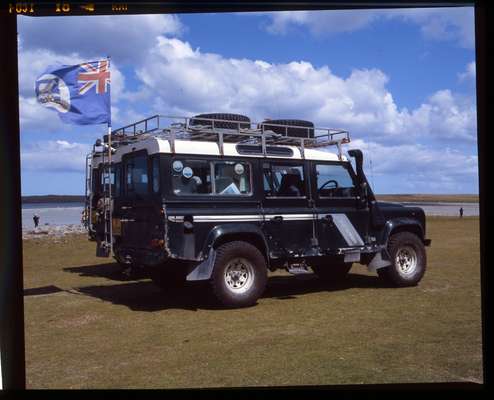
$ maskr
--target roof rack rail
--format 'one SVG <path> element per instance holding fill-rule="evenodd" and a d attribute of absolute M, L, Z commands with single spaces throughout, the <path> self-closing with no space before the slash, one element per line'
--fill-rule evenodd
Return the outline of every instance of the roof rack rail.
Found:
<path fill-rule="evenodd" d="M 213 141 L 218 143 L 221 155 L 224 154 L 223 143 L 237 143 L 261 145 L 263 155 L 266 156 L 266 145 L 287 145 L 296 146 L 300 149 L 302 158 L 305 158 L 304 148 L 317 148 L 335 145 L 338 149 L 338 156 L 342 160 L 342 144 L 350 143 L 350 136 L 348 131 L 340 129 L 305 127 L 290 125 L 272 124 L 267 121 L 261 123 L 204 118 L 155 115 L 112 131 L 111 136 L 112 143 L 115 147 L 146 138 L 152 135 L 169 140 L 172 153 L 175 152 L 175 140 L 179 139 L 186 140 Z M 307 129 L 307 136 L 298 136 L 288 135 L 291 129 L 295 129 L 299 132 Z M 280 127 L 285 129 L 286 134 L 276 133 L 268 128 L 272 126 Z M 236 129 L 218 128 L 214 126 L 226 123 L 230 126 L 236 126 Z M 208 121 L 207 125 L 190 124 L 193 119 L 197 121 Z"/>

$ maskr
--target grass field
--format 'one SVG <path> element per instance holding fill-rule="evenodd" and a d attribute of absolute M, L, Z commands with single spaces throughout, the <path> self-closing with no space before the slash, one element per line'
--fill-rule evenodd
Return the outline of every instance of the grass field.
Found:
<path fill-rule="evenodd" d="M 163 293 L 147 279 L 126 281 L 115 264 L 94 257 L 94 244 L 81 236 L 73 236 L 54 243 L 46 239 L 24 241 L 25 324 L 27 387 L 32 388 L 147 388 L 234 387 L 284 385 L 326 385 L 372 383 L 469 381 L 482 383 L 479 242 L 479 218 L 428 218 L 428 236 L 433 240 L 428 252 L 428 271 L 418 287 L 396 289 L 386 287 L 363 266 L 355 265 L 346 284 L 332 287 L 323 285 L 313 275 L 293 276 L 277 274 L 270 277 L 267 290 L 256 306 L 237 310 L 220 310 L 204 298 L 204 288 L 195 284 L 177 292 Z"/>

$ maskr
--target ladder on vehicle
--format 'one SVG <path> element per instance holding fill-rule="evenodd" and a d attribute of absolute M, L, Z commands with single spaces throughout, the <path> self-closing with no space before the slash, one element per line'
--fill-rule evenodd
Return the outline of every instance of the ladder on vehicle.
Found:
<path fill-rule="evenodd" d="M 152 135 L 168 140 L 173 154 L 175 150 L 175 143 L 177 139 L 186 140 L 213 141 L 218 143 L 220 154 L 224 154 L 224 143 L 242 143 L 256 145 L 260 145 L 263 155 L 267 154 L 267 145 L 289 145 L 299 147 L 302 158 L 305 158 L 305 148 L 318 148 L 330 146 L 336 146 L 338 150 L 338 156 L 342 160 L 342 144 L 350 143 L 350 136 L 348 131 L 341 129 L 310 127 L 303 127 L 295 125 L 275 124 L 265 121 L 261 123 L 197 117 L 184 117 L 155 115 L 145 119 L 112 131 L 111 135 L 112 147 L 128 144 L 148 137 Z M 294 129 L 298 131 L 307 130 L 307 136 L 293 136 L 288 133 Z M 277 131 L 284 130 L 285 134 L 275 133 L 270 127 L 275 127 Z M 221 125 L 228 125 L 232 128 L 220 128 Z"/>
<path fill-rule="evenodd" d="M 101 153 L 102 162 L 101 165 L 102 170 L 101 171 L 102 197 L 98 200 L 99 204 L 99 213 L 103 220 L 99 222 L 103 224 L 103 237 L 97 238 L 98 245 L 97 248 L 97 256 L 103 257 L 107 257 L 112 254 L 113 246 L 112 221 L 112 199 L 111 190 L 112 166 L 108 154 L 108 146 L 106 145 Z"/>
<path fill-rule="evenodd" d="M 92 232 L 91 222 L 92 220 L 92 207 L 91 207 L 93 195 L 92 190 L 93 186 L 92 177 L 93 179 L 92 165 L 93 153 L 86 154 L 85 182 L 85 202 L 83 214 L 82 223 L 90 235 Z"/>

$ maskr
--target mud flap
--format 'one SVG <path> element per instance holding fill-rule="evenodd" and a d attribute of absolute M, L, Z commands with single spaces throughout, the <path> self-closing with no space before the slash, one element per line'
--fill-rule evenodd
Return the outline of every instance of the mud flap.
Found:
<path fill-rule="evenodd" d="M 207 258 L 199 264 L 187 275 L 186 280 L 189 281 L 195 281 L 206 280 L 210 279 L 213 270 L 216 253 L 212 247 Z"/>
<path fill-rule="evenodd" d="M 382 250 L 376 253 L 371 261 L 367 266 L 369 271 L 374 273 L 377 269 L 387 267 L 391 265 L 392 263 L 389 254 L 386 249 L 382 249 Z"/>

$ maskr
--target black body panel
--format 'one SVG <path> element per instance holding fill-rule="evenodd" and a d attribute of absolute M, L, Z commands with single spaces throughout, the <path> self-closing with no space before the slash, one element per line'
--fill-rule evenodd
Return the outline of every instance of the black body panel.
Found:
<path fill-rule="evenodd" d="M 375 202 L 375 198 L 369 187 L 366 203 L 361 201 L 355 173 L 348 162 L 332 161 L 317 161 L 245 157 L 187 156 L 183 155 L 159 154 L 147 158 L 147 178 L 141 185 L 147 185 L 146 193 L 126 190 L 126 185 L 139 152 L 134 152 L 123 156 L 121 180 L 122 192 L 114 200 L 113 218 L 120 221 L 120 230 L 115 233 L 115 255 L 121 259 L 128 257 L 135 263 L 150 265 L 164 264 L 170 258 L 198 263 L 207 258 L 211 249 L 231 240 L 243 240 L 255 245 L 265 256 L 269 265 L 281 266 L 285 263 L 319 256 L 342 257 L 342 251 L 377 252 L 380 246 L 385 246 L 391 233 L 404 229 L 414 232 L 425 242 L 425 216 L 423 210 L 417 207 L 405 207 L 399 204 Z M 250 192 L 242 195 L 222 195 L 210 193 L 179 194 L 174 190 L 176 182 L 172 180 L 174 161 L 184 159 L 207 160 L 213 168 L 214 162 L 225 162 L 232 161 L 250 166 Z M 317 187 L 316 165 L 346 165 L 355 189 L 343 196 L 323 197 Z M 273 187 L 266 192 L 266 164 L 287 166 L 287 170 L 297 167 L 303 176 L 303 184 L 299 183 L 300 192 L 295 196 L 281 196 L 273 192 Z M 153 166 L 159 168 L 160 176 L 154 176 Z M 130 172 L 126 172 L 128 164 L 132 167 Z M 374 223 L 381 218 L 385 223 Z M 278 182 L 280 189 L 284 182 Z"/>

